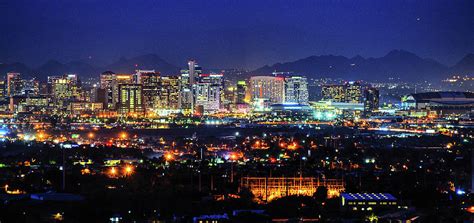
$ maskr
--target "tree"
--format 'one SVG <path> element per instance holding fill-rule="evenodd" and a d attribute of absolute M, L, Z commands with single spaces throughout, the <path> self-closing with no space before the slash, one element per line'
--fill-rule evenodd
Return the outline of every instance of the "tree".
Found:
<path fill-rule="evenodd" d="M 317 201 L 324 202 L 327 200 L 327 195 L 328 191 L 326 187 L 322 186 L 319 186 L 314 194 L 314 196 Z"/>

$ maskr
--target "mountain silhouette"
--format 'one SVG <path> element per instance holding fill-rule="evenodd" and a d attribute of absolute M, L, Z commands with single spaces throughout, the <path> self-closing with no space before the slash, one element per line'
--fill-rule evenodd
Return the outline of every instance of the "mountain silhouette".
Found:
<path fill-rule="evenodd" d="M 375 58 L 365 58 L 359 55 L 349 58 L 342 56 L 327 55 L 317 56 L 312 56 L 291 62 L 279 63 L 269 66 L 262 67 L 250 72 L 251 75 L 260 74 L 258 75 L 270 74 L 275 71 L 280 72 L 292 72 L 314 78 L 328 77 L 358 80 L 385 80 L 389 78 L 398 78 L 404 80 L 424 80 L 444 78 L 450 75 L 454 72 L 469 73 L 474 73 L 474 58 L 473 53 L 467 56 L 453 67 L 449 67 L 431 59 L 422 58 L 413 53 L 403 50 L 392 50 L 383 57 Z"/>
<path fill-rule="evenodd" d="M 427 80 L 439 80 L 454 75 L 461 75 L 474 74 L 474 54 L 469 54 L 462 58 L 459 62 L 452 66 L 448 66 L 431 59 L 422 58 L 413 53 L 403 50 L 392 50 L 383 57 L 373 58 L 365 58 L 359 55 L 349 58 L 344 56 L 328 55 L 311 56 L 291 62 L 279 63 L 264 66 L 248 73 L 248 75 L 270 75 L 273 71 L 284 72 L 292 72 L 312 78 L 330 77 L 337 78 L 342 78 L 352 80 L 385 80 L 389 78 L 397 78 L 408 81 Z M 19 72 L 25 77 L 36 77 L 45 81 L 48 76 L 60 75 L 70 73 L 78 74 L 81 78 L 92 77 L 97 77 L 104 71 L 108 70 L 118 73 L 132 73 L 138 69 L 153 69 L 159 71 L 163 75 L 178 75 L 180 68 L 168 62 L 155 54 L 148 54 L 130 58 L 122 57 L 115 62 L 106 66 L 98 66 L 90 64 L 86 61 L 72 61 L 65 64 L 55 60 L 50 60 L 38 67 L 32 68 L 20 62 L 5 64 L 7 63 L 0 63 L 0 75 L 4 76 L 9 72 Z"/>

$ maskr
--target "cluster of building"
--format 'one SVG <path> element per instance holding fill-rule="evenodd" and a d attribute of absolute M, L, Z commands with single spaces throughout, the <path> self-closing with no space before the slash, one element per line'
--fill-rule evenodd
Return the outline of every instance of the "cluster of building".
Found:
<path fill-rule="evenodd" d="M 388 109 L 381 106 L 379 89 L 370 84 L 359 82 L 327 83 L 322 85 L 319 99 L 310 101 L 308 80 L 304 76 L 278 72 L 265 76 L 252 76 L 246 80 L 231 81 L 221 73 L 204 73 L 202 67 L 194 60 L 190 60 L 186 69 L 181 70 L 180 75 L 162 75 L 156 70 L 136 70 L 133 74 L 116 73 L 109 71 L 103 72 L 98 82 L 83 84 L 76 74 L 66 74 L 58 76 L 49 76 L 46 82 L 41 82 L 36 79 L 23 79 L 20 73 L 8 73 L 5 80 L 0 82 L 0 114 L 6 116 L 16 114 L 37 114 L 46 115 L 53 114 L 82 116 L 83 115 L 94 115 L 98 117 L 146 117 L 167 116 L 171 114 L 197 115 L 226 114 L 272 114 L 281 117 L 293 117 L 302 115 L 314 120 L 331 120 L 337 117 L 367 117 L 385 115 L 389 113 L 401 116 L 439 116 L 470 113 L 474 107 L 474 95 L 469 92 L 436 92 L 411 94 L 401 98 L 401 103 Z"/>
<path fill-rule="evenodd" d="M 275 75 L 271 76 L 256 76 L 247 81 L 242 80 L 232 84 L 220 73 L 205 74 L 196 61 L 190 60 L 187 69 L 182 69 L 180 75 L 164 76 L 154 70 L 137 70 L 132 74 L 115 73 L 111 71 L 107 71 L 100 74 L 100 79 L 97 84 L 83 85 L 77 74 L 67 74 L 59 76 L 49 76 L 47 82 L 43 83 L 35 79 L 27 80 L 22 78 L 20 73 L 8 73 L 5 81 L 0 83 L 2 89 L 0 97 L 4 102 L 1 107 L 2 111 L 9 114 L 26 113 L 57 114 L 99 114 L 107 116 L 141 116 L 145 114 L 164 115 L 176 113 L 200 115 L 221 112 L 248 112 L 252 107 L 250 102 L 262 103 L 266 109 L 272 104 L 287 103 L 308 104 L 308 90 L 306 78 L 301 76 L 284 77 Z"/>

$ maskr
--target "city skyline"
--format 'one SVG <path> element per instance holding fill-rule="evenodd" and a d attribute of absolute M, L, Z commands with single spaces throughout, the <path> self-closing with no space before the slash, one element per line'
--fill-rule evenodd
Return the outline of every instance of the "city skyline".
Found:
<path fill-rule="evenodd" d="M 187 222 L 191 223 L 276 222 L 474 222 L 474 28 L 474 1 L 414 0 L 297 0 L 219 0 L 134 1 L 116 0 L 9 0 L 0 2 L 0 193 L 0 222 Z"/>

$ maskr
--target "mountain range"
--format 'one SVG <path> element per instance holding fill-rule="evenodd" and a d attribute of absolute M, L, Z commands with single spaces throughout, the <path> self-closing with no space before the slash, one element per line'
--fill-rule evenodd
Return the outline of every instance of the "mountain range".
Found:
<path fill-rule="evenodd" d="M 292 72 L 312 78 L 330 77 L 357 80 L 385 80 L 389 78 L 398 78 L 402 80 L 424 80 L 445 78 L 455 74 L 463 75 L 468 74 L 474 74 L 474 54 L 468 54 L 453 66 L 448 66 L 431 59 L 422 58 L 413 53 L 403 50 L 392 50 L 383 57 L 373 58 L 365 58 L 359 55 L 351 58 L 342 56 L 328 55 L 312 56 L 294 61 L 264 66 L 253 71 L 248 72 L 248 75 L 267 75 L 273 72 Z M 109 70 L 119 73 L 130 73 L 137 69 L 155 69 L 166 75 L 178 74 L 180 68 L 166 61 L 155 54 L 147 54 L 131 58 L 121 58 L 117 61 L 111 64 L 104 66 L 95 66 L 90 64 L 85 61 L 74 61 L 67 63 L 51 60 L 36 68 L 32 68 L 20 62 L 5 64 L 0 64 L 0 74 L 4 75 L 8 72 L 18 72 L 28 76 L 44 79 L 48 76 L 65 74 L 66 73 L 75 73 L 83 77 L 95 77 L 103 71 Z"/>
<path fill-rule="evenodd" d="M 174 65 L 169 63 L 158 56 L 154 54 L 147 54 L 128 59 L 123 57 L 111 64 L 106 66 L 95 66 L 83 61 L 73 61 L 65 64 L 55 60 L 50 60 L 38 67 L 32 68 L 22 63 L 0 64 L 0 75 L 4 75 L 9 72 L 18 72 L 25 76 L 34 77 L 44 80 L 49 76 L 60 75 L 70 73 L 78 74 L 81 77 L 97 77 L 101 73 L 109 70 L 118 73 L 131 73 L 138 69 L 143 69 L 145 70 L 154 69 L 166 75 L 175 74 L 181 69 Z"/>
<path fill-rule="evenodd" d="M 356 80 L 385 80 L 389 78 L 398 78 L 402 80 L 424 80 L 444 78 L 448 77 L 454 74 L 466 75 L 467 74 L 474 74 L 474 54 L 468 54 L 453 66 L 448 66 L 431 59 L 422 58 L 410 52 L 403 50 L 392 50 L 383 57 L 375 58 L 365 58 L 359 55 L 351 58 L 331 55 L 313 56 L 291 62 L 281 63 L 277 63 L 270 66 L 264 66 L 252 72 L 254 74 L 268 74 L 275 71 L 280 72 L 292 72 L 310 77 L 335 77 Z"/>

